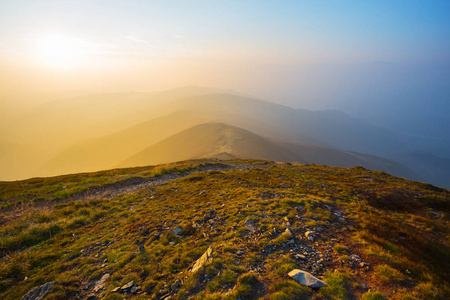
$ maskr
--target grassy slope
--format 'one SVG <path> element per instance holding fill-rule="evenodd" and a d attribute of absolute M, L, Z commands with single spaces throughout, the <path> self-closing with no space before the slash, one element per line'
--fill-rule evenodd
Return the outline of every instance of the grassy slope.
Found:
<path fill-rule="evenodd" d="M 181 163 L 164 166 L 128 169 L 1 183 L 2 203 L 22 202 L 29 205 L 27 212 L 3 224 L 0 233 L 0 299 L 18 299 L 33 287 L 54 280 L 59 281 L 47 299 L 61 299 L 91 294 L 96 281 L 105 273 L 111 274 L 105 290 L 98 293 L 99 298 L 120 299 L 123 295 L 110 293 L 113 288 L 134 280 L 146 294 L 132 295 L 136 299 L 159 299 L 176 279 L 184 281 L 181 289 L 172 295 L 177 299 L 252 299 L 256 295 L 269 299 L 350 299 L 374 297 L 376 290 L 389 299 L 444 299 L 449 297 L 449 211 L 450 191 L 424 184 L 397 178 L 382 172 L 371 171 L 358 167 L 347 169 L 312 165 L 306 166 L 257 161 L 231 161 L 218 163 L 213 160 Z M 180 178 L 131 190 L 124 189 L 108 197 L 92 194 L 67 202 L 58 194 L 66 188 L 83 190 L 135 178 L 152 178 L 171 173 L 179 174 Z M 305 269 L 322 278 L 329 284 L 329 288 L 313 291 L 298 285 L 286 276 L 292 268 Z M 213 247 L 214 262 L 194 274 L 187 271 L 209 246 Z M 257 230 L 254 235 L 242 224 L 248 218 L 253 219 Z M 53 208 L 43 212 L 32 206 L 37 203 L 54 204 Z M 307 230 L 317 231 L 318 235 L 314 242 L 303 237 Z M 286 216 L 296 240 L 282 234 L 286 228 Z M 200 222 L 209 210 L 217 212 L 213 221 Z M 179 236 L 170 235 L 171 230 L 179 225 L 184 230 Z M 355 263 L 353 254 L 359 255 L 366 265 L 362 267 Z M 145 244 L 146 253 L 139 253 L 137 247 Z M 306 254 L 306 260 L 296 258 L 295 254 Z M 1 210 L 2 216 L 12 209 Z M 182 172 L 198 170 L 190 175 Z M 191 226 L 197 220 L 198 228 Z"/>

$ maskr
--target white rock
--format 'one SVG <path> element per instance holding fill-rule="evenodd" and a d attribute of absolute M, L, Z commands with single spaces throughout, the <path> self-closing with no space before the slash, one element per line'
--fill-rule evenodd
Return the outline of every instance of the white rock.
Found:
<path fill-rule="evenodd" d="M 311 274 L 305 271 L 299 270 L 300 269 L 295 269 L 288 273 L 290 277 L 300 284 L 308 287 L 313 288 L 327 287 L 327 284 L 324 282 L 315 277 Z"/>
<path fill-rule="evenodd" d="M 211 262 L 213 259 L 212 253 L 212 249 L 210 246 L 206 251 L 196 262 L 193 267 L 191 271 L 193 273 L 195 272 L 207 263 Z"/>

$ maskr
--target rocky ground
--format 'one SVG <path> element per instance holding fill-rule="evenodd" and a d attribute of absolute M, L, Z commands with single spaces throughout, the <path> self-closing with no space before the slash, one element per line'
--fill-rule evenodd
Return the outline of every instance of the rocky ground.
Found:
<path fill-rule="evenodd" d="M 285 164 L 258 161 L 190 162 L 191 169 L 164 172 L 157 176 L 142 176 L 144 170 L 123 181 L 89 189 L 62 199 L 11 206 L 1 211 L 4 221 L 2 230 L 0 294 L 3 299 L 129 299 L 360 299 L 445 299 L 448 295 L 448 213 L 449 191 L 393 177 L 387 174 L 358 168 L 349 169 Z M 10 194 L 15 200 L 21 196 Z"/>

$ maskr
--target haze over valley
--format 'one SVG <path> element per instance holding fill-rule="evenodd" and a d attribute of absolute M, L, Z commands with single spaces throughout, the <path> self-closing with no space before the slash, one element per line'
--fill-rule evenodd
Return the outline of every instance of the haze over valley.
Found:
<path fill-rule="evenodd" d="M 314 111 L 289 107 L 261 100 L 224 90 L 191 86 L 153 93 L 134 93 L 95 94 L 57 100 L 37 106 L 19 115 L 4 128 L 1 140 L 2 148 L 2 180 L 13 180 L 39 176 L 51 176 L 71 173 L 97 171 L 120 167 L 144 166 L 206 157 L 229 158 L 252 158 L 347 167 L 358 165 L 412 179 L 447 186 L 450 178 L 449 159 L 438 156 L 428 150 L 428 144 L 411 143 L 408 135 L 381 127 L 335 110 Z"/>

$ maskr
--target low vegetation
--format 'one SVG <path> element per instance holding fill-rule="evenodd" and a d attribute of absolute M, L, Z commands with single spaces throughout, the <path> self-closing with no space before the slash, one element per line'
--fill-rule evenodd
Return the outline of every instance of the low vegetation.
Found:
<path fill-rule="evenodd" d="M 55 281 L 46 299 L 85 298 L 93 294 L 99 299 L 163 299 L 169 295 L 174 299 L 439 299 L 450 298 L 449 225 L 450 191 L 430 185 L 409 181 L 359 167 L 349 169 L 310 165 L 295 165 L 254 160 L 232 161 L 198 160 L 161 166 L 126 169 L 0 183 L 0 299 L 19 299 L 33 288 Z M 305 270 L 329 284 L 327 288 L 313 289 L 300 285 L 286 275 L 293 269 Z M 212 261 L 191 273 L 193 265 L 210 246 L 212 250 Z M 129 290 L 123 287 L 132 282 Z"/>

